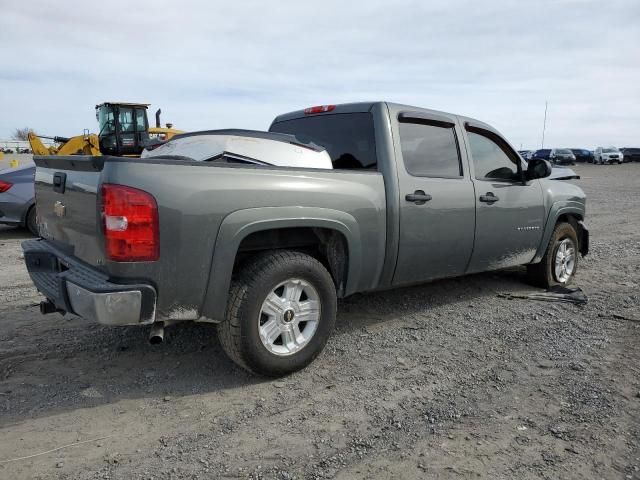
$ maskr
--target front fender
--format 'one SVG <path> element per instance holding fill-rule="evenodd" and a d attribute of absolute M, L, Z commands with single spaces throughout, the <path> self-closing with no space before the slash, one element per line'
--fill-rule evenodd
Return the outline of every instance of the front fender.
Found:
<path fill-rule="evenodd" d="M 531 263 L 536 263 L 540 262 L 546 250 L 559 217 L 563 215 L 572 215 L 579 221 L 583 220 L 584 216 L 584 204 L 578 201 L 564 200 L 553 203 L 546 221 L 543 234 L 535 256 Z"/>
<path fill-rule="evenodd" d="M 273 229 L 303 227 L 311 227 L 332 229 L 340 232 L 346 238 L 349 256 L 347 283 L 345 293 L 350 294 L 358 290 L 361 282 L 362 259 L 361 254 L 363 250 L 360 228 L 355 218 L 347 213 L 331 209 L 294 206 L 296 207 L 267 207 L 244 209 L 233 212 L 224 218 L 217 235 L 210 273 L 202 310 L 204 316 L 217 321 L 222 321 L 225 316 L 227 300 L 235 259 L 242 240 L 254 232 Z"/>

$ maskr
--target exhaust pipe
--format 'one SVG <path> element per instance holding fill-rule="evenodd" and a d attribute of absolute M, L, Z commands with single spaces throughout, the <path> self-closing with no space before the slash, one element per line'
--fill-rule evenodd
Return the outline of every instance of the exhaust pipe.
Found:
<path fill-rule="evenodd" d="M 165 322 L 156 322 L 151 325 L 149 340 L 150 344 L 155 345 L 162 343 L 164 338 L 164 334 Z"/>
<path fill-rule="evenodd" d="M 156 127 L 159 128 L 161 127 L 160 114 L 161 116 L 161 109 L 158 109 L 155 114 L 156 122 Z"/>

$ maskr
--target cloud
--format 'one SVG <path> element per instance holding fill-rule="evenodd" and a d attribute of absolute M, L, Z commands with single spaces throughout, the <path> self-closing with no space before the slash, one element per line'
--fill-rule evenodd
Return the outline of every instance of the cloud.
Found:
<path fill-rule="evenodd" d="M 275 115 L 314 104 L 372 100 L 389 100 L 464 114 L 491 123 L 505 134 L 515 146 L 534 147 L 539 146 L 545 100 L 549 101 L 546 144 L 556 146 L 640 145 L 640 117 L 636 111 L 640 100 L 640 4 L 636 0 L 592 1 L 455 1 L 438 4 L 423 1 L 311 2 L 257 2 L 186 1 L 168 6 L 153 1 L 69 2 L 58 4 L 38 0 L 0 5 L 0 58 L 5 59 L 0 74 L 0 138 L 8 136 L 15 127 L 28 125 L 43 133 L 62 135 L 80 134 L 83 128 L 95 129 L 94 105 L 106 100 L 146 101 L 162 108 L 164 119 L 186 130 L 231 127 L 266 129 Z"/>

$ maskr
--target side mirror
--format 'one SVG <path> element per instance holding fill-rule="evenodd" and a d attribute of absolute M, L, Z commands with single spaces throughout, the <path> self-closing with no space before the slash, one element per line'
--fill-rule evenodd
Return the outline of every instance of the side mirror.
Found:
<path fill-rule="evenodd" d="M 549 161 L 537 158 L 534 158 L 528 162 L 526 173 L 526 179 L 530 180 L 549 177 L 552 172 L 552 166 Z"/>

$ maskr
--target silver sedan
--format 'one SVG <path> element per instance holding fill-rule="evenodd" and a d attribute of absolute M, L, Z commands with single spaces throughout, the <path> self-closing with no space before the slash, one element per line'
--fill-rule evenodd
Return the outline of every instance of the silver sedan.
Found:
<path fill-rule="evenodd" d="M 25 227 L 29 229 L 34 235 L 37 235 L 37 228 L 35 204 L 34 191 L 34 183 L 35 165 L 29 165 L 13 169 L 0 170 L 0 224 L 6 224 Z"/>

